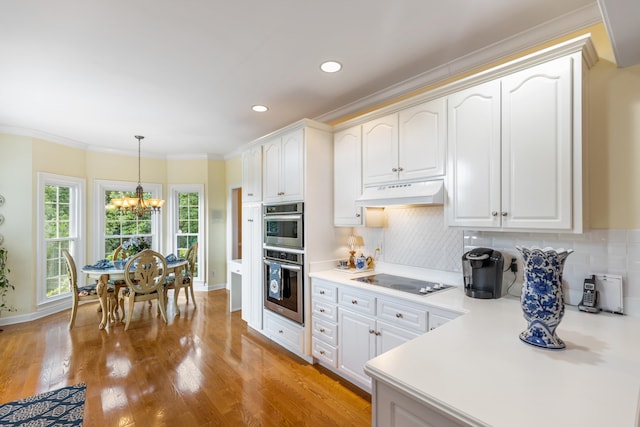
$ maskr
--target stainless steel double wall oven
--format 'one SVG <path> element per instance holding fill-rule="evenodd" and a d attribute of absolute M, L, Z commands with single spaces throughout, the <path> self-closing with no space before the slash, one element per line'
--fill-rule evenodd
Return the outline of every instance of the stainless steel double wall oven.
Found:
<path fill-rule="evenodd" d="M 304 206 L 302 202 L 272 205 L 265 205 L 263 212 L 264 247 L 263 251 L 264 273 L 264 308 L 288 318 L 300 324 L 304 324 L 304 276 L 303 272 L 304 248 L 304 211 Z"/>

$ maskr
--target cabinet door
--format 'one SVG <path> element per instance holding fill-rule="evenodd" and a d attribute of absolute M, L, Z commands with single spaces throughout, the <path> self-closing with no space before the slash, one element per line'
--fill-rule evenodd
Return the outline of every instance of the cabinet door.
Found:
<path fill-rule="evenodd" d="M 361 126 L 356 126 L 339 132 L 334 135 L 334 225 L 339 226 L 363 226 L 363 208 L 355 205 L 355 201 L 362 193 L 362 173 Z"/>
<path fill-rule="evenodd" d="M 280 201 L 281 193 L 280 187 L 281 159 L 281 141 L 279 137 L 273 140 L 264 144 L 262 153 L 263 155 L 263 200 L 266 202 Z"/>
<path fill-rule="evenodd" d="M 262 292 L 262 255 L 261 251 L 262 243 L 261 205 L 257 204 L 251 204 L 249 205 L 243 205 L 242 212 L 243 234 L 242 239 L 243 247 L 242 270 L 242 319 L 254 328 L 258 330 L 262 330 L 262 313 L 263 309 Z"/>
<path fill-rule="evenodd" d="M 371 317 L 358 314 L 339 308 L 338 339 L 339 345 L 338 349 L 339 371 L 349 379 L 369 388 L 372 380 L 364 373 L 364 366 L 367 361 L 374 357 L 376 349 L 375 320 Z"/>
<path fill-rule="evenodd" d="M 407 342 L 412 339 L 418 337 L 420 334 L 403 329 L 385 322 L 378 321 L 376 331 L 376 355 L 381 354 Z"/>
<path fill-rule="evenodd" d="M 506 76 L 502 81 L 502 106 L 503 110 L 502 135 L 502 227 L 509 228 L 572 229 L 572 57 L 564 57 Z"/>
<path fill-rule="evenodd" d="M 448 156 L 449 160 L 448 175 L 447 219 L 449 225 L 473 227 L 499 227 L 501 210 L 500 189 L 500 81 L 492 81 L 452 94 L 448 99 Z"/>
<path fill-rule="evenodd" d="M 440 98 L 399 112 L 399 160 L 398 165 L 400 180 L 413 180 L 443 175 L 445 170 L 446 148 L 446 98 Z"/>
<path fill-rule="evenodd" d="M 242 184 L 242 198 L 243 202 L 254 202 L 262 200 L 262 146 L 256 146 L 242 153 L 242 171 L 243 175 Z"/>
<path fill-rule="evenodd" d="M 363 184 L 366 185 L 396 181 L 398 177 L 398 114 L 396 113 L 368 122 L 362 125 L 363 150 Z"/>
<path fill-rule="evenodd" d="M 280 176 L 280 186 L 283 201 L 299 201 L 304 199 L 304 131 L 300 129 L 287 134 L 282 137 L 282 159 L 280 165 L 282 169 Z"/>

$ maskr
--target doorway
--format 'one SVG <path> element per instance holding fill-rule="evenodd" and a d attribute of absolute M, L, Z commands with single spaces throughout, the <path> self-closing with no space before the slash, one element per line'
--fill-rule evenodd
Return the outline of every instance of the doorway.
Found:
<path fill-rule="evenodd" d="M 242 211 L 241 207 L 242 195 L 242 188 L 235 188 L 231 190 L 231 260 L 240 260 L 242 257 Z"/>

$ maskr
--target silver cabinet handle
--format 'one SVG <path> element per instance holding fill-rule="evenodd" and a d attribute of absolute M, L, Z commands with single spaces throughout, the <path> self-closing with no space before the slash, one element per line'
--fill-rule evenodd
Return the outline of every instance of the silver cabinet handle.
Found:
<path fill-rule="evenodd" d="M 401 313 L 396 313 L 396 318 L 403 318 L 403 314 Z"/>
<path fill-rule="evenodd" d="M 357 218 L 361 217 L 361 214 L 360 213 L 356 213 L 355 216 Z"/>
<path fill-rule="evenodd" d="M 398 170 L 400 172 L 402 172 L 404 169 L 401 167 L 399 167 Z"/>
<path fill-rule="evenodd" d="M 496 211 L 492 211 L 491 215 L 495 217 L 496 216 L 498 215 L 498 212 Z"/>
<path fill-rule="evenodd" d="M 325 352 L 326 351 L 322 350 L 318 352 L 322 355 L 326 354 L 325 353 Z"/>
<path fill-rule="evenodd" d="M 398 168 L 392 168 L 392 172 L 398 172 Z"/>
<path fill-rule="evenodd" d="M 507 212 L 503 212 L 501 213 L 503 217 L 506 217 L 507 216 Z"/>
<path fill-rule="evenodd" d="M 381 332 L 376 331 L 375 334 L 376 336 L 380 336 L 381 334 Z"/>
<path fill-rule="evenodd" d="M 324 296 L 325 292 L 324 290 L 320 290 L 319 292 L 322 296 L 323 294 Z"/>
<path fill-rule="evenodd" d="M 321 312 L 322 313 L 326 312 L 325 311 L 325 309 L 322 308 L 318 310 Z"/>
<path fill-rule="evenodd" d="M 277 331 L 281 334 L 283 333 L 283 330 L 281 330 Z"/>
<path fill-rule="evenodd" d="M 322 333 L 325 333 L 325 329 L 323 328 L 322 327 L 319 331 Z"/>
<path fill-rule="evenodd" d="M 376 333 L 375 330 L 370 329 L 369 332 L 371 334 L 375 334 Z"/>
<path fill-rule="evenodd" d="M 351 303 L 355 305 L 359 304 L 358 303 L 358 301 L 356 300 L 352 300 Z"/>
<path fill-rule="evenodd" d="M 255 194 L 251 193 L 247 193 L 248 196 L 252 196 Z"/>

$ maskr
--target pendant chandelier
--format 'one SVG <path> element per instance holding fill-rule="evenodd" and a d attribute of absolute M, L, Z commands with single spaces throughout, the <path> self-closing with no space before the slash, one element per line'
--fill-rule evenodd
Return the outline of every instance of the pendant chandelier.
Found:
<path fill-rule="evenodd" d="M 111 203 L 119 210 L 135 213 L 139 218 L 149 211 L 153 213 L 159 212 L 165 201 L 161 199 L 155 199 L 151 198 L 146 200 L 144 198 L 144 191 L 141 182 L 140 174 L 141 168 L 141 156 L 140 151 L 141 141 L 145 136 L 135 135 L 135 137 L 138 141 L 138 183 L 135 194 L 135 197 L 124 197 L 111 199 Z"/>

